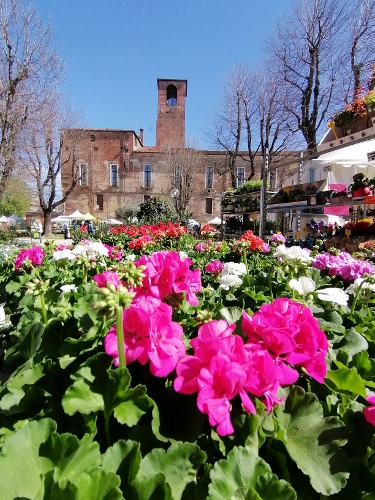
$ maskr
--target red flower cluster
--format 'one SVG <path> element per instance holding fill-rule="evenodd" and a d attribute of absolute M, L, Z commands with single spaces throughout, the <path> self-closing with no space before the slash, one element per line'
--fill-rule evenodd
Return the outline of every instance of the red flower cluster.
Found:
<path fill-rule="evenodd" d="M 146 235 L 135 239 L 130 242 L 128 246 L 129 249 L 133 249 L 138 250 L 143 249 L 149 245 L 155 245 L 155 243 L 150 236 Z"/>
<path fill-rule="evenodd" d="M 166 224 L 161 222 L 156 225 L 128 226 L 110 227 L 109 231 L 114 235 L 124 234 L 133 238 L 136 238 L 145 236 L 149 236 L 154 239 L 161 239 L 167 237 L 178 238 L 182 236 L 187 233 L 187 228 L 178 224 L 180 223 L 173 223 L 169 222 Z"/>
<path fill-rule="evenodd" d="M 262 239 L 255 235 L 254 235 L 253 231 L 249 230 L 240 237 L 240 238 L 233 243 L 234 250 L 241 250 L 245 249 L 255 251 L 261 252 L 265 252 L 269 251 L 268 245 Z"/>
<path fill-rule="evenodd" d="M 208 224 L 204 224 L 201 228 L 200 232 L 201 236 L 212 236 L 214 232 L 215 228 L 212 226 Z"/>

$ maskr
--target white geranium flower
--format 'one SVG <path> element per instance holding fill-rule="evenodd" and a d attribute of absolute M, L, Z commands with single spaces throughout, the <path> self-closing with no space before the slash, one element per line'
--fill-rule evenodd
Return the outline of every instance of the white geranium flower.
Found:
<path fill-rule="evenodd" d="M 243 280 L 236 275 L 232 274 L 227 274 L 225 275 L 220 277 L 219 282 L 220 283 L 219 288 L 221 287 L 225 290 L 229 290 L 229 288 L 241 285 Z"/>
<path fill-rule="evenodd" d="M 3 324 L 5 322 L 6 318 L 5 311 L 4 312 L 4 307 L 5 303 L 1 303 L 3 304 L 0 304 L 0 324 Z"/>
<path fill-rule="evenodd" d="M 55 260 L 60 260 L 64 259 L 68 260 L 72 260 L 76 259 L 76 256 L 71 250 L 67 249 L 63 249 L 65 250 L 57 251 L 53 252 L 52 259 Z"/>
<path fill-rule="evenodd" d="M 87 248 L 89 251 L 98 255 L 108 256 L 109 251 L 108 250 L 101 242 L 90 242 L 87 246 Z"/>
<path fill-rule="evenodd" d="M 360 286 L 361 286 L 361 290 L 368 290 L 375 291 L 375 284 L 372 284 L 368 282 L 366 282 L 364 278 L 357 278 L 345 291 L 350 294 L 355 294 Z"/>
<path fill-rule="evenodd" d="M 286 257 L 288 253 L 288 248 L 283 244 L 277 246 L 276 250 L 273 255 L 276 257 Z"/>
<path fill-rule="evenodd" d="M 228 262 L 224 264 L 224 268 L 221 274 L 221 276 L 230 275 L 234 275 L 239 276 L 246 275 L 246 267 L 244 263 L 240 263 Z"/>
<path fill-rule="evenodd" d="M 341 305 L 347 305 L 349 298 L 349 294 L 345 293 L 343 289 L 337 288 L 328 288 L 324 289 L 320 289 L 317 291 L 319 300 L 335 303 Z"/>
<path fill-rule="evenodd" d="M 72 253 L 77 256 L 78 255 L 85 255 L 87 254 L 87 250 L 86 246 L 78 244 L 73 248 Z"/>
<path fill-rule="evenodd" d="M 304 276 L 299 278 L 297 279 L 299 280 L 294 279 L 290 280 L 289 283 L 289 287 L 293 290 L 297 291 L 300 296 L 304 296 L 311 292 L 315 291 L 316 288 L 315 283 L 312 279 Z"/>
<path fill-rule="evenodd" d="M 133 262 L 137 259 L 139 258 L 134 254 L 129 254 L 125 256 L 124 260 L 127 262 Z"/>
<path fill-rule="evenodd" d="M 183 261 L 188 258 L 188 254 L 186 252 L 182 251 L 180 251 L 179 254 L 181 261 Z"/>
<path fill-rule="evenodd" d="M 71 284 L 61 285 L 60 290 L 64 293 L 69 293 L 71 291 L 77 291 L 77 287 L 75 285 Z"/>
<path fill-rule="evenodd" d="M 298 260 L 304 263 L 311 263 L 314 259 L 310 255 L 310 250 L 304 249 L 299 246 L 293 246 L 289 248 L 284 245 L 279 245 L 274 253 L 274 257 L 279 257 L 283 259 L 292 260 Z"/>

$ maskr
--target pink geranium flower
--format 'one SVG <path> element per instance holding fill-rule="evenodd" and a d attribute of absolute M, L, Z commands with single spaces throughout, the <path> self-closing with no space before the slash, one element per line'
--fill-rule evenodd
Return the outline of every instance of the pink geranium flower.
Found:
<path fill-rule="evenodd" d="M 286 364 L 304 367 L 311 377 L 322 383 L 327 371 L 325 359 L 328 348 L 328 342 L 325 334 L 320 328 L 317 320 L 312 314 L 309 308 L 285 298 L 278 298 L 270 304 L 265 304 L 251 317 L 244 311 L 243 316 L 242 327 L 251 343 L 259 344 L 270 353 L 276 362 L 279 371 L 280 385 L 286 385 L 294 382 L 298 377 L 298 373 Z"/>
<path fill-rule="evenodd" d="M 172 308 L 155 298 L 147 297 L 136 301 L 127 309 L 123 313 L 124 346 L 127 364 L 137 360 L 143 365 L 150 361 L 150 370 L 153 375 L 160 377 L 165 377 L 174 370 L 179 359 L 185 356 L 186 352 L 184 343 L 182 339 L 184 329 L 177 323 L 172 321 Z M 116 330 L 116 323 L 105 336 L 104 343 L 106 353 L 113 357 L 115 366 L 119 366 Z"/>
<path fill-rule="evenodd" d="M 208 263 L 205 267 L 205 271 L 208 273 L 212 273 L 216 275 L 220 274 L 223 271 L 224 267 L 223 263 L 222 262 L 218 260 L 214 260 L 214 261 Z"/>
<path fill-rule="evenodd" d="M 374 426 L 375 426 L 375 396 L 368 396 L 367 398 L 366 396 L 366 401 L 370 403 L 373 406 L 369 406 L 364 409 L 364 416 L 367 421 L 368 422 Z"/>
<path fill-rule="evenodd" d="M 116 290 L 120 284 L 121 285 L 122 283 L 118 276 L 116 272 L 110 271 L 105 271 L 105 272 L 98 274 L 93 277 L 93 279 L 97 284 L 99 288 L 102 288 L 106 287 L 107 283 L 111 283 L 116 286 Z"/>
<path fill-rule="evenodd" d="M 183 292 L 187 300 L 191 305 L 198 305 L 198 301 L 196 294 L 201 288 L 200 269 L 191 270 L 192 261 L 188 258 L 182 259 L 179 253 L 172 251 L 162 251 L 156 252 L 150 256 L 143 255 L 135 264 L 137 266 L 141 265 L 145 266 L 143 285 L 136 290 L 138 296 L 152 296 L 164 300 L 175 302 L 181 301 Z"/>
<path fill-rule="evenodd" d="M 38 266 L 42 264 L 43 258 L 45 254 L 42 248 L 38 246 L 34 246 L 28 249 L 23 249 L 17 256 L 14 261 L 16 271 L 19 271 L 20 268 L 25 265 L 25 267 L 31 267 L 33 264 Z"/>

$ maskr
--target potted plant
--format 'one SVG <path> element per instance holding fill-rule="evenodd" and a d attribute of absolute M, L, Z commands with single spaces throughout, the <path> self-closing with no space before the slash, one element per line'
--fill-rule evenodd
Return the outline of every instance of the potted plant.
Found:
<path fill-rule="evenodd" d="M 368 180 L 363 173 L 359 173 L 354 175 L 352 179 L 352 183 L 348 187 L 353 197 L 363 197 L 371 194 L 373 189 L 375 185 L 375 179 Z"/>

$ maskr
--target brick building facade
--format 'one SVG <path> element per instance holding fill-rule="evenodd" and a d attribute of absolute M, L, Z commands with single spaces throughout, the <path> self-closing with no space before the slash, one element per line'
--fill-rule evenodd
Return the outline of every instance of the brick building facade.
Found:
<path fill-rule="evenodd" d="M 69 196 L 65 204 L 65 214 L 70 213 L 77 209 L 83 213 L 90 212 L 98 218 L 103 220 L 115 217 L 115 212 L 118 208 L 127 204 L 138 205 L 150 196 L 161 195 L 168 197 L 173 186 L 173 173 L 165 160 L 166 150 L 171 145 L 175 148 L 183 148 L 185 144 L 185 101 L 187 94 L 187 80 L 174 80 L 158 79 L 158 111 L 156 125 L 156 146 L 143 145 L 143 129 L 137 133 L 131 130 L 97 129 L 86 130 L 84 135 L 75 146 L 75 157 L 80 176 L 79 184 Z M 220 214 L 221 193 L 230 186 L 230 175 L 226 172 L 227 156 L 224 151 L 201 151 L 199 166 L 194 172 L 189 203 L 187 208 L 201 224 Z M 236 163 L 238 183 L 241 184 L 250 174 L 250 164 L 238 157 Z M 71 161 L 67 161 L 62 167 L 62 188 L 64 193 L 70 184 L 72 169 Z M 259 157 L 255 178 L 259 177 L 263 158 Z M 69 154 L 70 148 L 68 143 L 64 151 Z M 77 130 L 77 135 L 83 132 Z"/>

